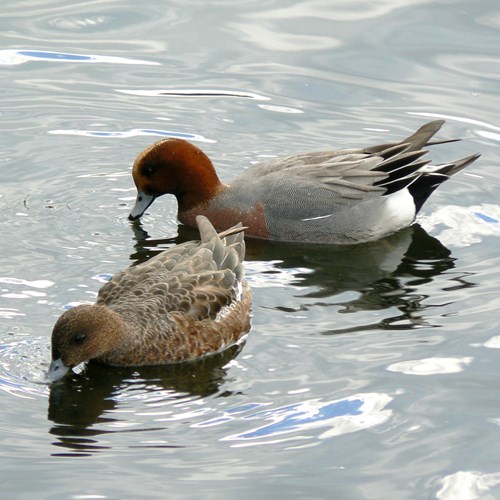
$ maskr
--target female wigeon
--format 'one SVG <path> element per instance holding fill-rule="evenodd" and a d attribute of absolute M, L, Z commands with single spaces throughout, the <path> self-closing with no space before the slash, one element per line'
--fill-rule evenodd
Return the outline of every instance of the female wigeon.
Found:
<path fill-rule="evenodd" d="M 241 174 L 229 185 L 221 183 L 209 158 L 198 148 L 184 140 L 169 138 L 155 143 L 139 154 L 133 166 L 133 178 L 138 191 L 136 202 L 129 216 L 130 220 L 138 220 L 156 198 L 164 194 L 175 194 L 178 204 L 178 218 L 181 223 L 194 227 L 196 215 L 206 215 L 219 231 L 241 222 L 246 226 L 245 236 L 281 241 L 347 244 L 375 240 L 411 224 L 423 204 L 438 185 L 477 159 L 478 154 L 453 162 L 432 167 L 422 156 L 428 152 L 421 148 L 440 142 L 429 142 L 445 121 L 439 120 L 426 124 L 405 140 L 361 149 L 337 150 L 299 154 L 263 162 L 249 168 Z"/>
<path fill-rule="evenodd" d="M 96 303 L 92 305 L 81 305 L 67 311 L 56 322 L 52 334 L 52 361 L 47 376 L 49 381 L 58 380 L 71 368 L 85 361 L 92 360 L 105 364 L 123 366 L 154 365 L 188 360 L 221 350 L 237 342 L 250 330 L 251 293 L 244 276 L 243 263 L 245 248 L 243 228 L 240 224 L 218 235 L 206 217 L 200 216 L 196 218 L 202 241 L 188 242 L 168 249 L 144 263 L 130 267 L 118 273 L 100 289 Z"/>

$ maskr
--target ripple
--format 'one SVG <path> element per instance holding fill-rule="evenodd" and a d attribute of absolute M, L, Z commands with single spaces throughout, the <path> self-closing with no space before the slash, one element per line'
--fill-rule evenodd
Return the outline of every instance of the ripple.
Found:
<path fill-rule="evenodd" d="M 392 364 L 386 368 L 388 371 L 421 376 L 427 375 L 446 374 L 458 373 L 464 371 L 465 367 L 471 363 L 474 358 L 472 357 L 452 358 L 436 357 L 417 360 L 409 360 Z"/>
<path fill-rule="evenodd" d="M 308 0 L 298 3 L 293 3 L 284 7 L 279 7 L 274 9 L 264 10 L 250 14 L 248 18 L 269 20 L 278 19 L 319 18 L 328 20 L 345 22 L 350 21 L 360 21 L 366 19 L 381 17 L 387 15 L 396 10 L 404 8 L 408 8 L 413 4 L 421 4 L 420 0 L 383 0 L 376 2 L 366 0 L 362 0 L 354 3 L 350 0 L 338 0 L 334 3 L 329 3 L 322 0 Z"/>
<path fill-rule="evenodd" d="M 0 317 L 4 318 L 5 319 L 12 319 L 17 316 L 25 316 L 26 314 L 22 312 L 15 308 L 0 308 Z"/>
<path fill-rule="evenodd" d="M 50 356 L 47 339 L 43 338 L 22 338 L 8 342 L 4 341 L 0 348 L 0 390 L 12 396 L 23 398 L 32 398 L 36 396 L 46 396 L 48 393 L 48 387 L 45 381 L 45 373 L 48 366 L 48 360 Z"/>
<path fill-rule="evenodd" d="M 484 347 L 495 349 L 500 349 L 500 336 L 494 336 L 484 343 Z"/>
<path fill-rule="evenodd" d="M 481 498 L 494 498 L 489 496 L 485 497 L 484 493 L 488 492 L 491 488 L 500 484 L 500 472 L 494 473 L 483 473 L 476 471 L 460 471 L 453 474 L 446 476 L 440 481 L 442 485 L 441 489 L 436 493 L 436 498 L 440 500 L 450 500 L 463 499 L 472 500 Z"/>
<path fill-rule="evenodd" d="M 103 15 L 90 15 L 83 17 L 78 17 L 74 16 L 68 17 L 59 17 L 48 21 L 48 25 L 63 31 L 80 31 L 102 27 L 111 23 L 112 19 L 111 17 Z"/>
<path fill-rule="evenodd" d="M 473 78 L 477 78 L 479 74 L 483 80 L 490 79 L 496 83 L 500 69 L 500 59 L 493 55 L 489 56 L 476 53 L 467 55 L 463 53 L 458 54 L 448 54 L 435 57 L 436 61 L 439 66 L 450 70 L 456 73 Z"/>
<path fill-rule="evenodd" d="M 489 140 L 500 142 L 500 133 L 496 133 L 487 131 L 477 131 L 477 133 L 479 136 Z"/>
<path fill-rule="evenodd" d="M 151 61 L 131 59 L 120 57 L 86 54 L 66 53 L 51 51 L 47 51 L 24 49 L 4 49 L 0 51 L 0 65 L 17 65 L 26 63 L 31 61 L 85 63 L 128 64 L 133 65 L 137 64 L 144 65 L 159 65 L 159 63 Z"/>
<path fill-rule="evenodd" d="M 268 423 L 252 428 L 242 433 L 234 434 L 222 438 L 223 441 L 239 441 L 235 446 L 250 446 L 275 443 L 296 439 L 301 440 L 330 438 L 358 431 L 382 424 L 388 420 L 392 414 L 392 410 L 384 409 L 393 399 L 385 393 L 360 393 L 342 399 L 330 401 L 324 401 L 317 399 L 308 400 L 272 409 L 260 409 L 261 405 L 255 404 L 250 404 L 227 411 L 219 417 L 193 425 L 193 427 L 211 427 L 225 423 L 236 418 L 243 420 L 260 420 Z M 321 429 L 320 433 L 312 432 Z M 245 415 L 246 411 L 251 414 Z"/>
<path fill-rule="evenodd" d="M 163 89 L 154 90 L 114 89 L 118 92 L 130 95 L 153 97 L 160 97 L 164 96 L 173 97 L 219 97 L 242 98 L 261 100 L 269 100 L 269 98 L 256 93 L 234 90 L 208 89 L 171 89 L 167 90 Z"/>
<path fill-rule="evenodd" d="M 480 16 L 476 18 L 476 22 L 481 25 L 495 28 L 500 29 L 500 12 L 498 11 L 496 12 L 489 12 L 487 16 L 483 15 Z"/>
<path fill-rule="evenodd" d="M 48 280 L 36 280 L 32 281 L 15 278 L 5 277 L 0 277 L 0 283 L 7 285 L 14 285 L 10 287 L 0 287 L 0 296 L 5 298 L 14 299 L 36 298 L 40 299 L 47 296 L 46 292 L 40 290 L 52 287 L 55 283 Z M 4 317 L 10 317 L 24 315 L 24 313 L 17 312 L 17 309 L 7 308 L 2 308 L 0 311 L 0 315 Z M 23 287 L 20 289 L 17 287 Z M 34 290 L 29 288 L 34 288 Z"/>
<path fill-rule="evenodd" d="M 240 34 L 245 40 L 266 50 L 270 49 L 280 51 L 307 51 L 324 50 L 336 48 L 340 46 L 341 42 L 333 37 L 325 35 L 323 36 L 292 33 L 286 33 L 281 30 L 276 30 L 274 26 L 268 27 L 254 23 L 232 23 L 232 29 Z"/>
<path fill-rule="evenodd" d="M 435 236 L 445 245 L 454 245 L 458 247 L 464 247 L 481 242 L 483 237 L 488 236 L 500 236 L 500 205 L 488 204 L 484 203 L 479 205 L 474 205 L 466 207 L 454 205 L 449 205 L 441 207 L 428 216 L 421 216 L 417 219 L 428 232 L 435 232 L 438 228 L 441 231 Z"/>
<path fill-rule="evenodd" d="M 214 143 L 218 141 L 209 139 L 201 135 L 196 134 L 175 132 L 157 129 L 132 129 L 128 131 L 83 130 L 75 129 L 58 129 L 48 131 L 49 134 L 56 135 L 68 135 L 92 137 L 119 138 L 126 138 L 140 136 L 147 136 L 170 137 L 179 138 L 202 142 L 209 143 Z"/>
<path fill-rule="evenodd" d="M 240 351 L 243 345 L 235 345 L 221 353 L 185 363 L 144 367 L 111 367 L 88 362 L 79 373 L 71 373 L 59 381 L 50 385 L 48 419 L 53 422 L 52 433 L 60 437 L 60 441 L 56 444 L 74 452 L 80 449 L 79 439 L 84 428 L 88 436 L 106 433 L 118 433 L 135 431 L 146 432 L 169 428 L 177 422 L 182 424 L 196 420 L 207 419 L 215 410 L 207 396 L 218 393 L 227 397 L 232 393 L 221 388 L 232 360 Z M 184 436 L 180 433 L 171 439 L 182 441 Z M 96 451 L 88 448 L 88 452 Z"/>
<path fill-rule="evenodd" d="M 410 115 L 433 119 L 442 119 L 448 121 L 452 121 L 482 128 L 485 128 L 499 132 L 500 132 L 500 127 L 497 126 L 482 120 L 480 120 L 463 116 L 446 114 L 441 113 L 421 112 L 409 112 L 408 114 Z"/>
<path fill-rule="evenodd" d="M 304 112 L 298 109 L 289 107 L 274 105 L 264 105 L 262 104 L 257 106 L 265 110 L 270 111 L 281 113 L 294 114 L 300 114 Z"/>
<path fill-rule="evenodd" d="M 284 262 L 280 260 L 254 261 L 247 260 L 245 264 L 248 283 L 254 288 L 280 287 L 297 285 L 305 279 L 300 276 L 314 273 L 313 269 L 302 267 L 286 268 L 280 269 L 278 266 Z"/>
<path fill-rule="evenodd" d="M 0 283 L 12 284 L 26 286 L 41 289 L 49 288 L 55 284 L 54 282 L 47 280 L 38 280 L 30 281 L 16 278 L 0 277 Z"/>

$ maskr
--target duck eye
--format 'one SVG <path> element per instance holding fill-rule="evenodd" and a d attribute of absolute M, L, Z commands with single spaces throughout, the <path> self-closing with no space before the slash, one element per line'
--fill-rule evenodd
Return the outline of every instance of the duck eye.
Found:
<path fill-rule="evenodd" d="M 142 167 L 142 175 L 148 179 L 152 177 L 157 169 L 157 165 L 156 164 L 148 163 Z"/>
<path fill-rule="evenodd" d="M 86 339 L 86 335 L 82 333 L 77 333 L 79 334 L 74 335 L 72 339 L 72 342 L 77 345 L 82 344 Z"/>

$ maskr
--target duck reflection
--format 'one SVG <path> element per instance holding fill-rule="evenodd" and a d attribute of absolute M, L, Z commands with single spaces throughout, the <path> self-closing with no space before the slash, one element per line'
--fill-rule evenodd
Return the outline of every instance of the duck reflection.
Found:
<path fill-rule="evenodd" d="M 280 309 L 290 312 L 304 311 L 316 305 L 335 306 L 338 313 L 354 313 L 394 308 L 396 312 L 387 314 L 375 324 L 366 322 L 366 315 L 360 324 L 346 328 L 334 328 L 322 333 L 328 335 L 380 329 L 408 330 L 432 325 L 424 311 L 429 307 L 440 307 L 437 303 L 430 304 L 427 300 L 432 289 L 428 285 L 441 275 L 447 273 L 447 288 L 461 289 L 476 286 L 464 276 L 453 275 L 450 271 L 455 268 L 455 260 L 448 249 L 436 238 L 432 237 L 417 223 L 388 237 L 374 242 L 348 247 L 297 247 L 286 250 L 268 247 L 264 254 L 266 259 L 282 256 L 282 262 L 276 266 L 299 269 L 305 267 L 313 272 L 298 272 L 296 286 L 308 288 L 300 297 L 322 299 L 323 302 L 304 301 L 297 310 L 286 308 Z M 324 300 L 336 296 L 341 300 L 332 303 Z M 253 258 L 251 249 L 247 253 L 247 258 Z"/>
<path fill-rule="evenodd" d="M 230 392 L 221 390 L 221 386 L 226 378 L 229 362 L 235 358 L 243 347 L 243 343 L 231 346 L 224 351 L 194 361 L 168 365 L 126 368 L 105 366 L 89 362 L 81 373 L 69 375 L 50 386 L 48 419 L 54 423 L 49 433 L 59 438 L 53 445 L 63 449 L 56 455 L 86 455 L 94 453 L 105 447 L 95 436 L 111 432 L 131 432 L 138 429 L 120 429 L 120 411 L 126 408 L 130 410 L 131 402 L 140 399 L 142 412 L 145 408 L 158 410 L 172 404 L 186 404 L 201 397 L 213 395 L 220 397 L 230 396 Z M 139 430 L 157 430 L 152 428 Z"/>
<path fill-rule="evenodd" d="M 381 240 L 347 248 L 343 247 L 307 249 L 303 248 L 290 249 L 290 254 L 282 253 L 286 257 L 279 266 L 308 267 L 313 273 L 296 273 L 300 280 L 297 285 L 309 288 L 301 297 L 323 299 L 349 292 L 356 292 L 355 299 L 348 293 L 348 299 L 334 303 L 304 302 L 300 307 L 301 311 L 317 305 L 336 306 L 339 313 L 355 313 L 363 311 L 373 311 L 395 308 L 397 312 L 380 320 L 376 324 L 363 322 L 356 326 L 345 328 L 334 328 L 323 333 L 328 335 L 378 329 L 404 330 L 432 326 L 424 312 L 427 307 L 440 307 L 436 303 L 428 305 L 429 291 L 433 289 L 427 286 L 439 276 L 446 273 L 451 275 L 447 279 L 447 289 L 469 288 L 475 285 L 467 280 L 467 276 L 457 276 L 449 273 L 455 266 L 455 260 L 448 249 L 437 238 L 431 237 L 418 223 Z M 291 309 L 281 308 L 289 312 L 297 312 Z"/>
<path fill-rule="evenodd" d="M 379 328 L 407 329 L 430 326 L 422 312 L 427 307 L 438 307 L 424 304 L 429 288 L 425 286 L 442 274 L 447 273 L 455 267 L 455 260 L 448 249 L 437 238 L 430 236 L 418 223 L 406 228 L 385 238 L 372 242 L 349 246 L 318 245 L 269 242 L 247 238 L 246 259 L 247 263 L 247 278 L 252 286 L 255 275 L 252 271 L 252 261 L 262 261 L 270 264 L 265 271 L 259 270 L 260 275 L 275 276 L 281 273 L 287 276 L 287 284 L 292 284 L 298 291 L 298 297 L 304 299 L 294 308 L 277 306 L 281 310 L 292 313 L 306 310 L 314 306 L 336 306 L 339 313 L 351 313 L 396 308 L 400 311 L 389 318 L 385 318 L 376 324 L 365 324 L 346 329 L 338 328 L 323 333 L 333 334 Z M 195 231 L 180 225 L 178 236 L 170 240 L 152 240 L 138 223 L 131 226 L 135 233 L 135 250 L 130 259 L 141 261 L 150 257 L 167 246 L 196 237 Z M 464 276 L 451 276 L 446 279 L 455 289 L 475 286 Z M 330 302 L 330 297 L 337 297 L 339 302 Z M 347 301 L 341 294 L 348 294 Z M 315 303 L 310 299 L 318 299 Z"/>
<path fill-rule="evenodd" d="M 385 238 L 372 242 L 355 245 L 323 245 L 269 242 L 264 240 L 246 239 L 246 261 L 273 261 L 277 271 L 281 269 L 294 270 L 295 279 L 294 284 L 301 287 L 316 287 L 317 291 L 312 291 L 306 295 L 312 297 L 328 297 L 347 291 L 359 291 L 379 280 L 391 276 L 395 278 L 417 278 L 428 280 L 453 268 L 455 259 L 451 255 L 451 251 L 436 238 L 431 236 L 417 223 Z M 135 250 L 129 258 L 137 263 L 147 260 L 169 246 L 196 238 L 196 231 L 180 225 L 177 237 L 166 239 L 151 239 L 146 231 L 137 223 L 131 226 L 134 232 Z"/>

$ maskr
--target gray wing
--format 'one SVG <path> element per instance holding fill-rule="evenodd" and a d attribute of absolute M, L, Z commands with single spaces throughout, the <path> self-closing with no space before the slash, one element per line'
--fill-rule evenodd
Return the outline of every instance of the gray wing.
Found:
<path fill-rule="evenodd" d="M 444 120 L 435 120 L 424 125 L 403 141 L 377 145 L 361 149 L 334 150 L 296 155 L 261 163 L 239 176 L 235 182 L 241 186 L 240 193 L 251 193 L 251 198 L 255 199 L 255 192 L 264 203 L 266 211 L 274 213 L 277 217 L 282 216 L 302 218 L 318 216 L 351 207 L 363 201 L 367 201 L 396 192 L 410 185 L 422 176 L 421 168 L 430 162 L 421 158 L 427 151 L 423 149 L 426 145 L 438 144 L 441 142 L 429 142 L 443 124 Z M 283 192 L 288 193 L 296 202 L 294 206 L 295 214 L 290 214 L 290 205 L 288 202 L 285 214 L 278 201 L 283 199 Z"/>
<path fill-rule="evenodd" d="M 317 217 L 349 208 L 364 201 L 372 200 L 404 188 L 413 182 L 422 174 L 418 170 L 429 162 L 420 158 L 426 151 L 411 151 L 409 145 L 402 144 L 390 147 L 376 154 L 351 151 L 316 153 L 285 158 L 271 168 L 261 167 L 261 177 L 245 175 L 238 177 L 238 183 L 242 183 L 242 188 L 239 192 L 247 192 L 254 200 L 256 191 L 266 211 L 277 217 L 298 218 Z M 286 207 L 283 202 L 283 193 L 288 193 Z M 288 199 L 292 199 L 296 202 L 290 206 Z"/>

